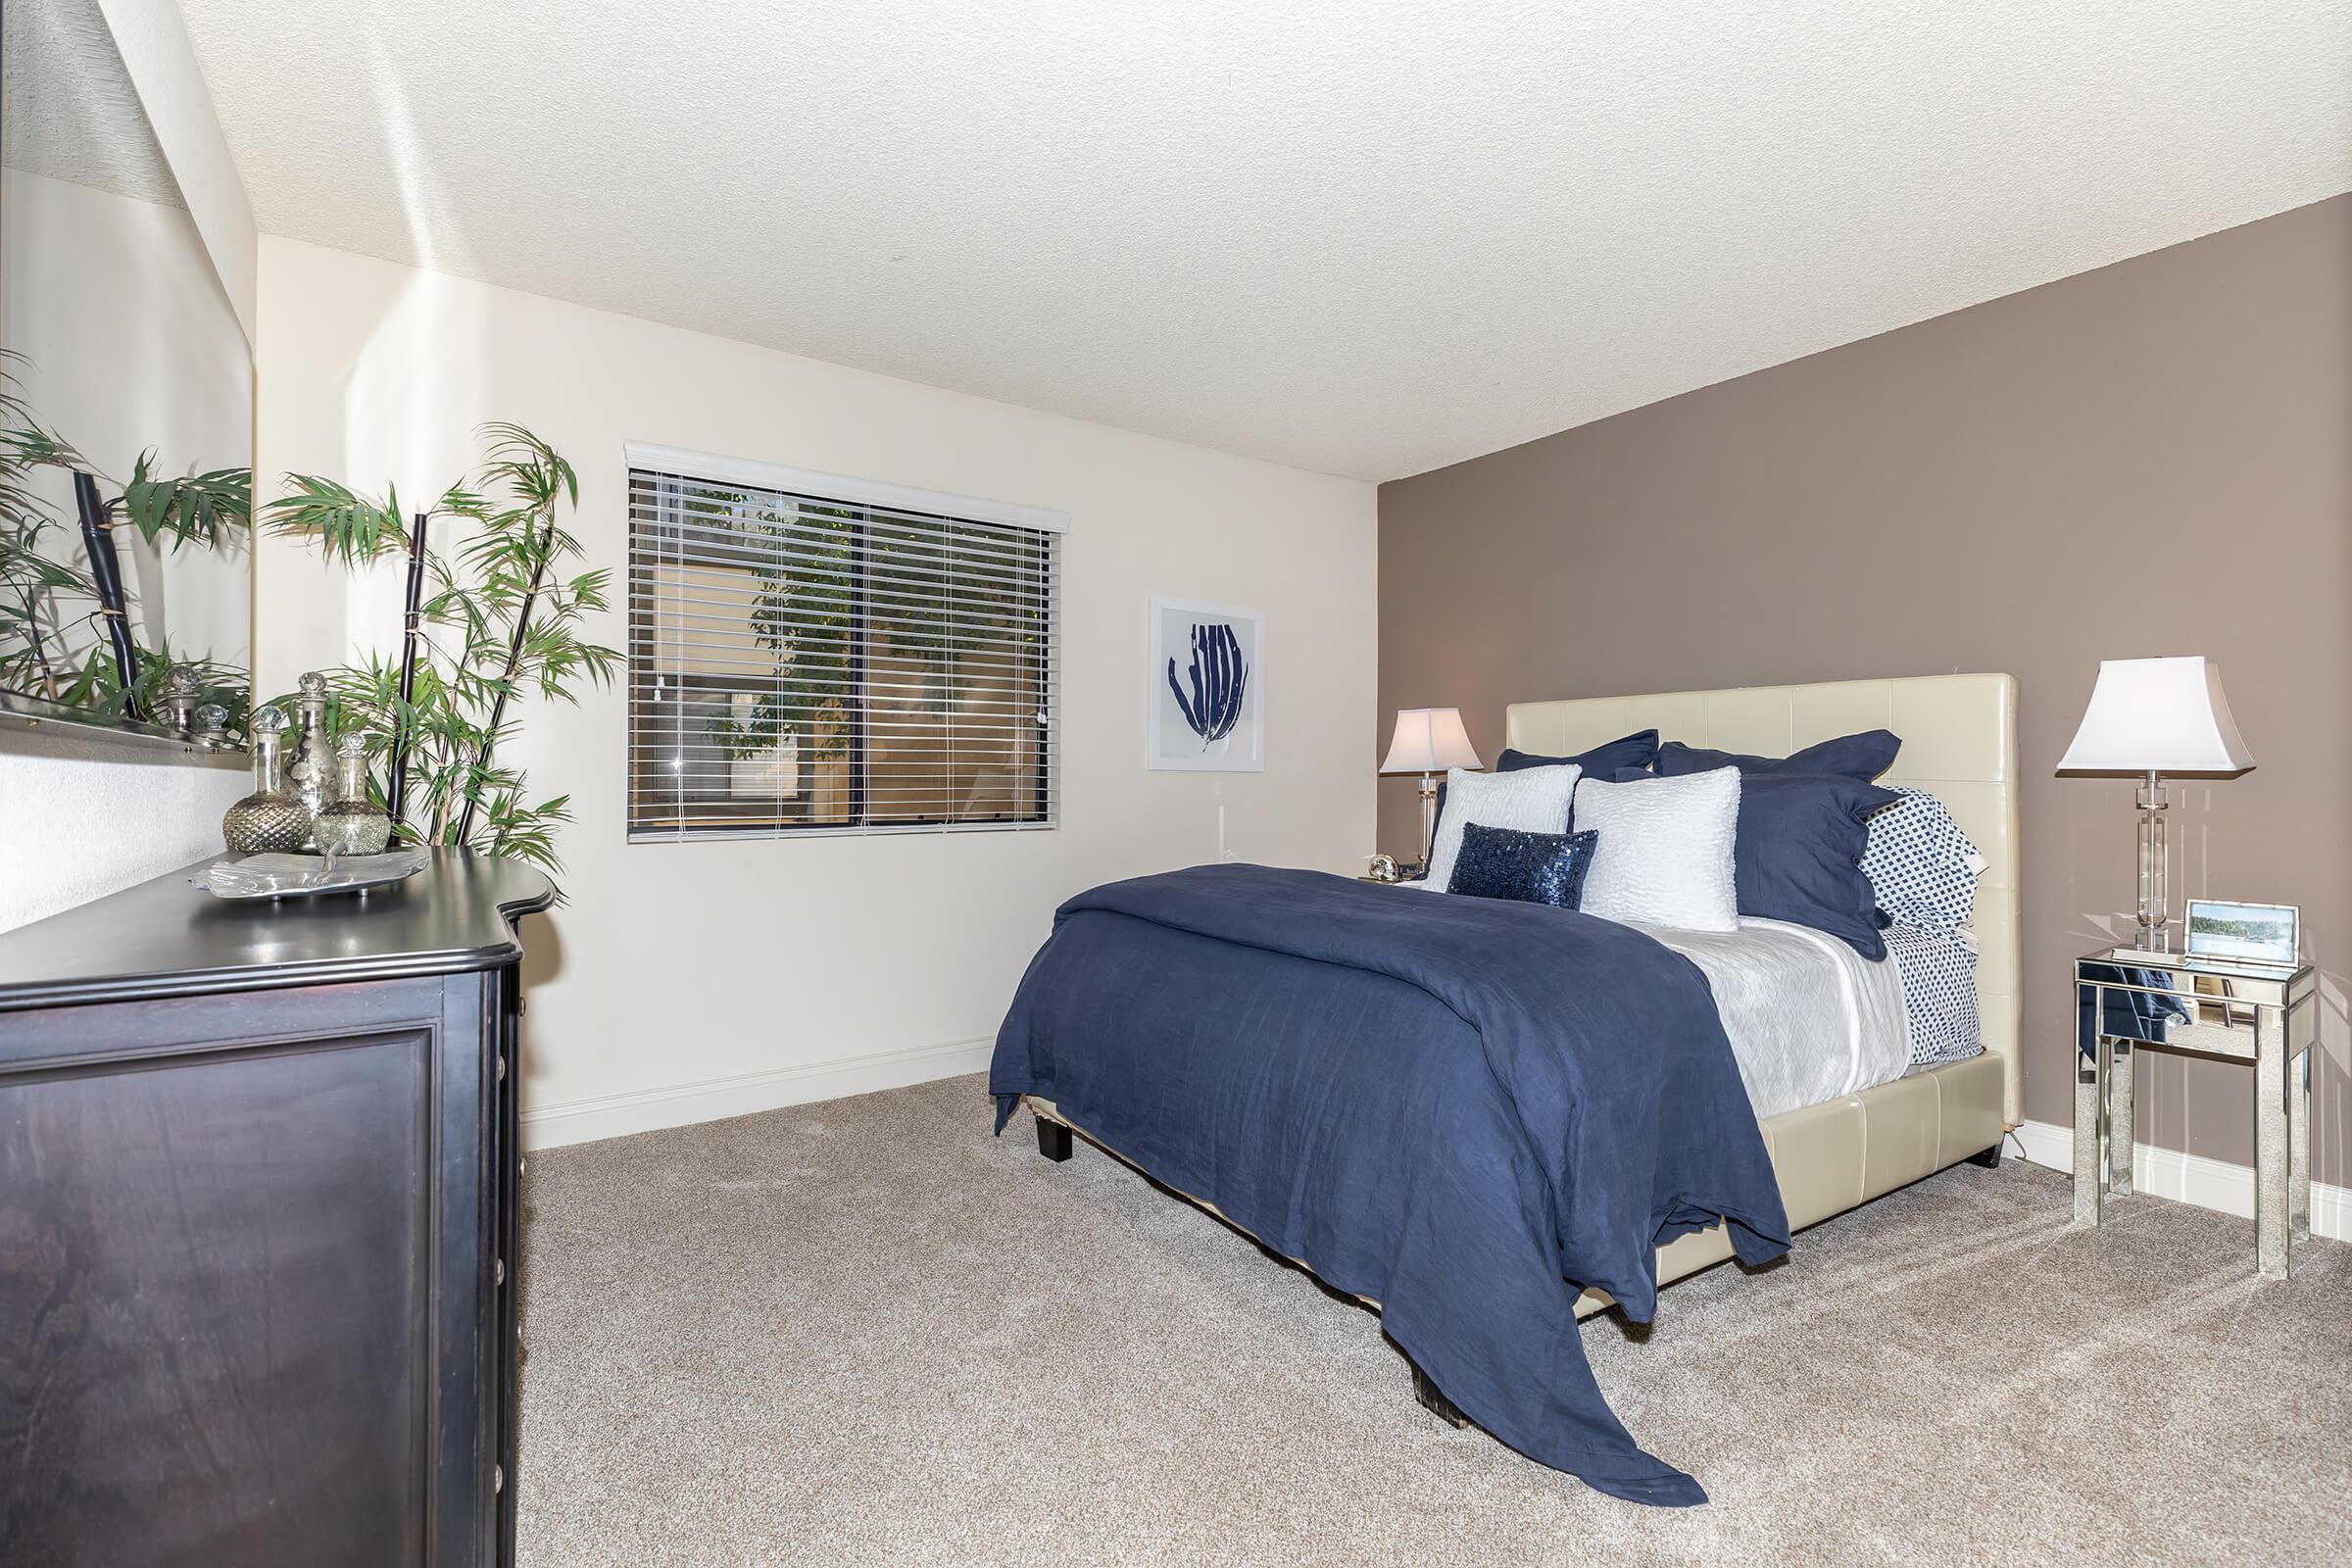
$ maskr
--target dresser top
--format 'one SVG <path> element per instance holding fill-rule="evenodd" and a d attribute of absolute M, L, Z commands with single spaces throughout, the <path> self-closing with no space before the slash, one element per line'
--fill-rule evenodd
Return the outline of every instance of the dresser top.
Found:
<path fill-rule="evenodd" d="M 222 901 L 187 880 L 219 856 L 0 935 L 0 1010 L 463 972 L 499 967 L 519 959 L 514 921 L 552 903 L 555 890 L 542 874 L 516 861 L 478 858 L 462 851 L 436 851 L 433 863 L 404 882 L 368 893 L 251 903 Z"/>

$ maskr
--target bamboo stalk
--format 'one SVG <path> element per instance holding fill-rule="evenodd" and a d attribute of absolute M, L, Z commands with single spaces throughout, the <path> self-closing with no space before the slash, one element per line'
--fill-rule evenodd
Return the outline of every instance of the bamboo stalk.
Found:
<path fill-rule="evenodd" d="M 74 470 L 74 485 L 85 550 L 91 560 L 91 571 L 122 693 L 124 717 L 136 721 L 144 717 L 135 693 L 140 663 L 127 624 L 119 557 L 114 546 L 109 510 L 100 498 L 96 478 L 84 470 Z"/>
<path fill-rule="evenodd" d="M 398 688 L 399 704 L 390 758 L 387 790 L 387 808 L 396 836 L 402 831 L 406 799 L 407 765 L 412 731 L 411 707 L 418 649 L 419 607 L 423 575 L 428 514 L 420 511 L 415 514 L 405 594 L 402 662 Z"/>
<path fill-rule="evenodd" d="M 556 521 L 551 504 L 548 520 L 535 553 L 530 582 L 518 608 L 498 693 L 494 701 L 475 766 L 476 772 L 486 774 L 511 686 L 520 662 L 529 619 L 553 547 Z M 466 846 L 479 796 L 479 782 L 467 791 L 455 841 L 461 847 Z"/>

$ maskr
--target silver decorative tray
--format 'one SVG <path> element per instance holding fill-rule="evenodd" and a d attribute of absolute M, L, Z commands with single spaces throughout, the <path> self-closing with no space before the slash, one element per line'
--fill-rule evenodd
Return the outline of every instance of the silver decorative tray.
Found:
<path fill-rule="evenodd" d="M 404 880 L 429 864 L 430 851 L 423 849 L 408 849 L 375 855 L 329 858 L 290 854 L 260 854 L 237 859 L 221 859 L 188 877 L 190 885 L 205 888 L 219 898 L 239 902 L 365 892 Z"/>

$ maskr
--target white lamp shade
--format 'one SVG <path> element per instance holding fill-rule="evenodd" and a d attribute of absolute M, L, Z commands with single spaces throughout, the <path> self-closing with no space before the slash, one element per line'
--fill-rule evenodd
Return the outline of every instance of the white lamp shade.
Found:
<path fill-rule="evenodd" d="M 1454 767 L 1477 769 L 1483 765 L 1468 737 L 1456 708 L 1398 710 L 1391 746 L 1379 771 L 1386 773 L 1436 773 Z"/>
<path fill-rule="evenodd" d="M 2256 765 L 2236 727 L 2224 692 L 2218 665 L 2201 657 L 2102 661 L 2089 705 L 2057 772 L 2123 774 L 2239 774 Z"/>

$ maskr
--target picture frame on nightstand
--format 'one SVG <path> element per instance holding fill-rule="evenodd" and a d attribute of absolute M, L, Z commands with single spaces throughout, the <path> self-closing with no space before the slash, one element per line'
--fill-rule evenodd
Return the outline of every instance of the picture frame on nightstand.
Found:
<path fill-rule="evenodd" d="M 2299 907 L 2295 906 L 2191 899 L 2187 905 L 2186 953 L 2191 957 L 2212 962 L 2245 962 L 2294 967 L 2299 954 Z"/>

